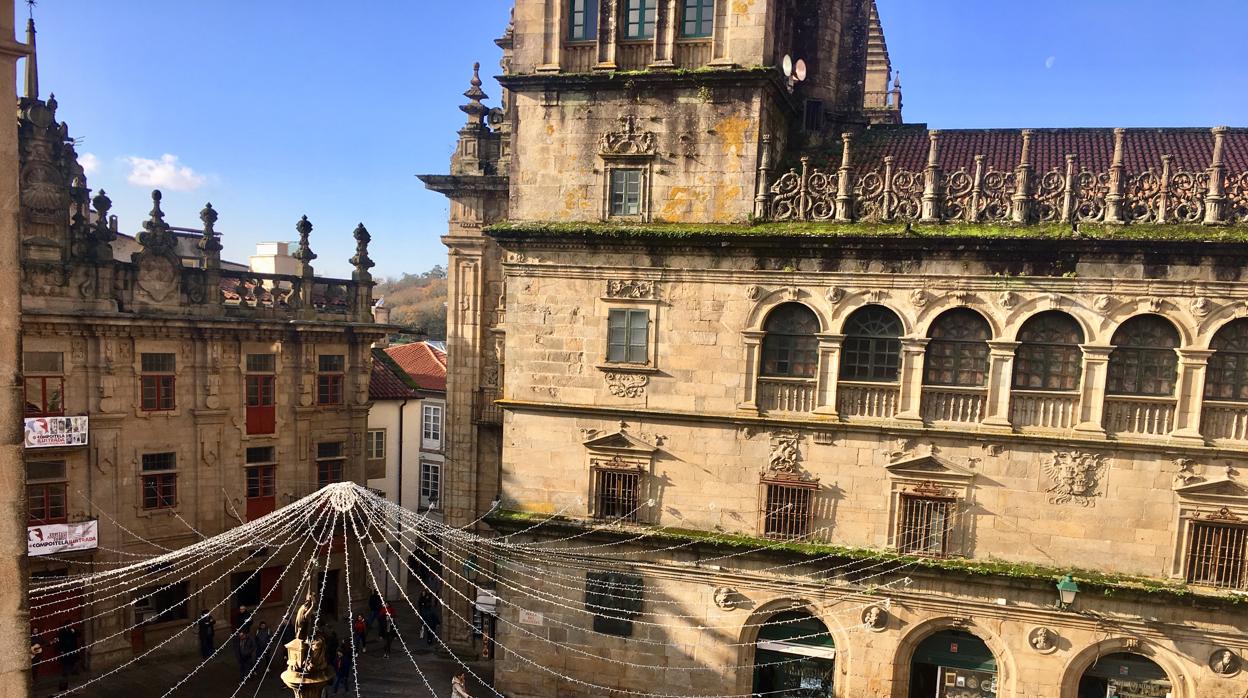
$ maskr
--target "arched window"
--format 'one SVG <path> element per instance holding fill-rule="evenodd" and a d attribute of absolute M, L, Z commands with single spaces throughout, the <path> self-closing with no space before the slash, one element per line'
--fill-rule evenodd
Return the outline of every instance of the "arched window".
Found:
<path fill-rule="evenodd" d="M 1107 393 L 1117 395 L 1173 396 L 1177 374 L 1177 355 L 1175 351 L 1180 342 L 1179 334 L 1173 324 L 1163 318 L 1153 315 L 1142 315 L 1130 319 L 1123 323 L 1114 334 L 1111 342 L 1115 347 L 1109 358 L 1107 378 Z"/>
<path fill-rule="evenodd" d="M 840 370 L 840 378 L 846 380 L 892 382 L 897 380 L 900 360 L 900 340 L 902 325 L 899 319 L 892 311 L 880 306 L 866 306 L 854 312 L 845 323 L 845 333 Z"/>
<path fill-rule="evenodd" d="M 1048 311 L 1030 318 L 1019 331 L 1018 339 L 1020 343 L 1017 349 L 1014 364 L 1013 389 L 1020 390 L 1077 391 L 1081 374 L 1083 332 L 1075 320 L 1064 312 Z"/>
<path fill-rule="evenodd" d="M 819 320 L 812 310 L 799 303 L 786 303 L 775 308 L 768 317 L 764 326 L 765 336 L 763 341 L 762 376 L 770 377 L 814 378 L 818 364 L 818 340 L 816 335 L 820 330 Z"/>
<path fill-rule="evenodd" d="M 1209 358 L 1205 388 L 1205 398 L 1213 400 L 1248 401 L 1248 318 L 1233 320 L 1221 328 L 1215 335 L 1210 346 L 1215 352 Z"/>
<path fill-rule="evenodd" d="M 926 349 L 924 383 L 930 385 L 983 387 L 987 380 L 989 348 L 986 341 L 991 338 L 991 329 L 987 321 L 975 311 L 965 308 L 956 308 L 943 313 L 934 322 L 929 333 L 930 341 Z"/>

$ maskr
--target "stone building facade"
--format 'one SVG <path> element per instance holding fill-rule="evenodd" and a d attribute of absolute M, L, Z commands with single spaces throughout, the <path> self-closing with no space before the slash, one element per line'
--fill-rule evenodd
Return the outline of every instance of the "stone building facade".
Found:
<path fill-rule="evenodd" d="M 642 0 L 548 3 L 519 0 L 503 40 L 502 109 L 491 113 L 475 76 L 451 175 L 423 178 L 451 199 L 448 511 L 460 525 L 482 516 L 497 491 L 504 510 L 486 519 L 495 530 L 534 539 L 574 535 L 614 549 L 615 564 L 584 569 L 554 563 L 541 575 L 501 561 L 483 580 L 499 594 L 497 687 L 512 696 L 723 695 L 1103 697 L 1113 695 L 1232 698 L 1246 693 L 1248 515 L 1248 287 L 1240 272 L 1248 252 L 1248 129 L 935 130 L 900 122 L 900 101 L 874 1 L 646 2 Z M 806 65 L 804 82 L 781 69 L 797 57 Z M 1059 600 L 1058 582 L 1080 589 L 1073 603 Z M 459 594 L 446 595 L 451 612 L 467 612 Z M 502 408 L 501 420 L 481 420 L 489 406 Z"/>
<path fill-rule="evenodd" d="M 264 274 L 222 263 L 217 211 L 207 204 L 192 240 L 166 223 L 157 191 L 132 256 L 121 260 L 113 248 L 120 225 L 103 190 L 92 195 L 65 124 L 57 121 L 55 99 L 40 96 L 32 57 L 19 106 L 21 293 L 27 484 L 31 541 L 46 540 L 58 526 L 95 523 L 98 537 L 92 549 L 31 557 L 30 575 L 41 580 L 102 569 L 185 546 L 264 515 L 333 481 L 364 482 L 370 348 L 389 328 L 373 322 L 368 231 L 359 226 L 351 280 L 315 276 L 308 218 L 298 220 L 298 274 Z M 231 573 L 211 570 L 182 581 L 152 576 L 154 586 L 88 597 L 71 590 L 35 600 L 30 626 L 54 655 L 57 629 L 72 625 L 80 629 L 94 666 L 104 666 L 164 641 L 193 622 L 200 609 L 216 608 L 220 628 L 233 621 L 239 605 L 272 607 L 269 623 L 276 623 L 299 580 L 282 573 L 288 559 L 262 547 L 224 557 Z M 182 633 L 181 641 L 194 645 L 194 633 Z M 342 592 L 330 583 L 329 601 Z"/>

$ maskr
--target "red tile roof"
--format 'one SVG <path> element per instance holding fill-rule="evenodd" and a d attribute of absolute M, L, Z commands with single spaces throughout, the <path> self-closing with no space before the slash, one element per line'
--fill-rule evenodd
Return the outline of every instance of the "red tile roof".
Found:
<path fill-rule="evenodd" d="M 415 380 L 423 391 L 446 392 L 446 365 L 447 355 L 424 342 L 416 342 L 387 348 L 386 353 Z"/>
<path fill-rule="evenodd" d="M 1214 138 L 1210 128 L 1125 128 L 1123 143 L 1124 165 L 1127 173 L 1138 173 L 1152 168 L 1160 172 L 1163 154 L 1172 156 L 1172 171 L 1206 171 L 1210 166 Z M 1114 133 L 1108 128 L 1033 129 L 1031 161 L 1035 171 L 1065 170 L 1065 156 L 1070 153 L 1078 157 L 1076 168 L 1106 173 L 1112 163 Z M 975 155 L 985 155 L 985 169 L 1012 171 L 1018 166 L 1022 148 L 1022 131 L 1018 129 L 968 129 L 964 130 L 941 130 L 938 139 L 938 151 L 941 169 L 947 172 L 963 168 L 969 173 L 974 171 Z M 893 156 L 895 170 L 921 171 L 926 167 L 929 145 L 928 128 L 923 124 L 873 126 L 851 143 L 851 156 L 856 173 L 882 168 L 885 155 Z M 1227 174 L 1248 173 L 1248 128 L 1232 128 L 1227 131 L 1223 158 Z M 811 164 L 826 168 L 839 166 L 839 158 Z"/>
<path fill-rule="evenodd" d="M 418 390 L 410 385 L 401 375 L 402 370 L 382 349 L 373 349 L 373 361 L 369 386 L 370 400 L 398 400 L 419 398 L 420 394 Z"/>

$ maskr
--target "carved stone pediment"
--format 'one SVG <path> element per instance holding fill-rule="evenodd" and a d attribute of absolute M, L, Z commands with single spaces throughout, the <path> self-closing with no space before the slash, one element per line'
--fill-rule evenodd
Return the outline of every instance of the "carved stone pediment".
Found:
<path fill-rule="evenodd" d="M 1248 505 L 1248 488 L 1228 478 L 1219 478 L 1219 479 L 1191 484 L 1175 488 L 1176 493 L 1185 499 L 1214 501 L 1235 500 L 1239 503 Z"/>
<path fill-rule="evenodd" d="M 976 473 L 944 458 L 929 454 L 899 460 L 886 466 L 885 469 L 893 479 L 922 482 L 935 482 L 964 487 L 970 484 Z"/>
<path fill-rule="evenodd" d="M 637 454 L 643 454 L 648 457 L 657 451 L 656 447 L 622 430 L 614 433 L 596 437 L 582 443 L 586 448 L 595 451 L 620 452 L 627 452 Z"/>

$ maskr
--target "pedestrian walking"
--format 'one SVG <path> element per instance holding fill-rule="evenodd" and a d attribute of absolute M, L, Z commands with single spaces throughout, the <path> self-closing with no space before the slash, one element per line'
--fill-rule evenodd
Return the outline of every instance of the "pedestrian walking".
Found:
<path fill-rule="evenodd" d="M 215 649 L 214 639 L 215 635 L 215 627 L 216 621 L 207 610 L 201 609 L 201 614 L 197 623 L 198 635 L 201 658 L 206 659 L 211 657 Z"/>
<path fill-rule="evenodd" d="M 356 614 L 355 618 L 352 624 L 352 629 L 355 642 L 359 652 L 362 653 L 366 651 L 365 642 L 366 642 L 367 622 L 362 614 Z"/>
<path fill-rule="evenodd" d="M 333 693 L 337 694 L 339 689 L 345 686 L 350 682 L 352 675 L 353 661 L 350 652 L 338 649 L 333 665 L 334 674 L 333 687 Z"/>
<path fill-rule="evenodd" d="M 61 629 L 58 633 L 56 644 L 59 662 L 61 666 L 63 676 L 68 676 L 72 673 L 77 673 L 77 664 L 79 657 L 79 640 L 76 628 L 68 626 Z"/>
<path fill-rule="evenodd" d="M 437 631 L 440 624 L 440 619 L 436 609 L 433 604 L 432 597 L 426 594 L 422 596 L 418 610 L 418 614 L 422 622 L 426 641 L 428 645 L 433 645 L 437 637 Z"/>
<path fill-rule="evenodd" d="M 379 633 L 381 638 L 384 642 L 383 651 L 383 658 L 388 658 L 390 653 L 393 641 L 397 633 L 392 615 L 383 610 L 379 619 Z"/>
<path fill-rule="evenodd" d="M 368 602 L 370 613 L 368 619 L 368 625 L 371 627 L 380 620 L 381 613 L 384 603 L 382 597 L 375 588 L 371 593 Z"/>
<path fill-rule="evenodd" d="M 452 687 L 451 698 L 472 698 L 468 692 L 466 686 L 466 672 L 460 670 L 454 677 L 452 681 Z"/>
<path fill-rule="evenodd" d="M 255 636 L 256 651 L 258 659 L 262 659 L 266 656 L 273 639 L 273 634 L 266 622 L 260 620 Z"/>
<path fill-rule="evenodd" d="M 255 661 L 256 647 L 255 641 L 251 634 L 244 629 L 240 628 L 236 634 L 234 640 L 234 650 L 239 666 L 241 678 L 245 679 L 250 671 Z"/>
<path fill-rule="evenodd" d="M 251 613 L 246 605 L 240 605 L 237 612 L 236 629 L 246 630 L 247 634 L 251 632 L 252 624 Z"/>

